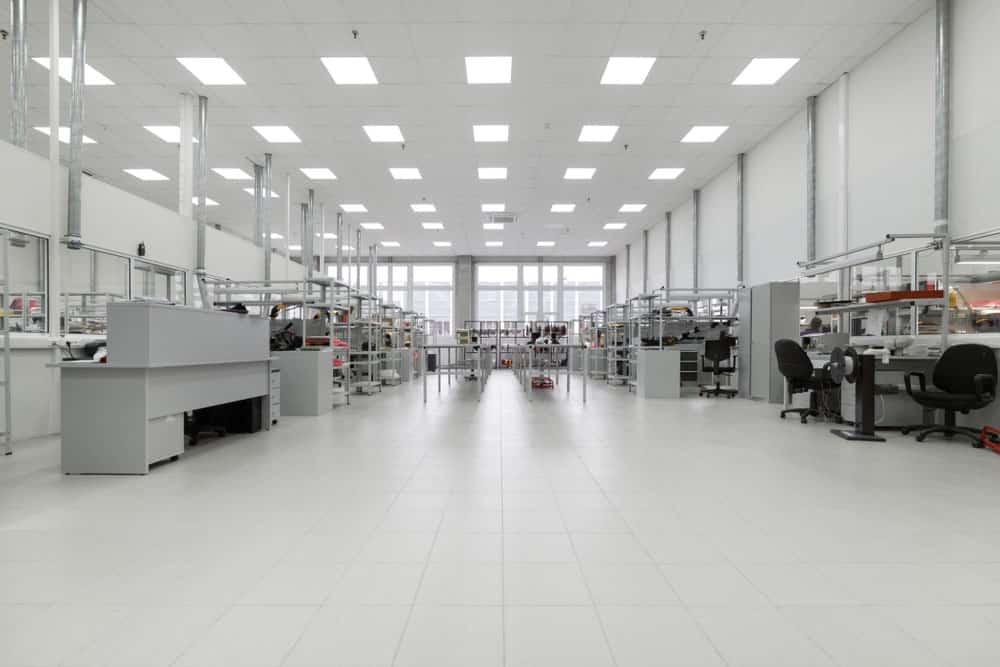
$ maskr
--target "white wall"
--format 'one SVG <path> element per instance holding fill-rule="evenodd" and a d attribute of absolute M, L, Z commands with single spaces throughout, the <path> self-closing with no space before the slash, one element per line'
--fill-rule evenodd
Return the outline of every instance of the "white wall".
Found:
<path fill-rule="evenodd" d="M 664 220 L 649 228 L 648 239 L 649 244 L 647 278 L 649 290 L 654 290 L 664 286 L 666 281 L 665 232 L 666 226 Z"/>
<path fill-rule="evenodd" d="M 627 299 L 626 293 L 627 267 L 627 258 L 625 248 L 615 256 L 615 288 L 614 303 L 624 303 Z"/>
<path fill-rule="evenodd" d="M 642 292 L 642 246 L 641 237 L 634 240 L 631 244 L 630 252 L 629 275 L 629 298 L 636 296 Z"/>
<path fill-rule="evenodd" d="M 701 215 L 699 230 L 699 286 L 709 288 L 733 287 L 736 283 L 737 244 L 736 239 L 736 207 L 737 203 L 736 180 L 736 168 L 735 163 L 703 187 L 700 195 Z"/>
<path fill-rule="evenodd" d="M 693 201 L 689 200 L 672 212 L 671 231 L 670 284 L 672 288 L 686 288 L 693 287 Z"/>

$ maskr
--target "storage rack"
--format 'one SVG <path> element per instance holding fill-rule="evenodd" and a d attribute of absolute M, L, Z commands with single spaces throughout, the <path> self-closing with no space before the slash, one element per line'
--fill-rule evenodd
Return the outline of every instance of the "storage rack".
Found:
<path fill-rule="evenodd" d="M 350 357 L 351 385 L 359 393 L 370 395 L 381 390 L 382 384 L 380 377 L 382 326 L 380 316 L 380 299 L 370 294 L 356 292 L 352 292 L 350 299 L 351 323 Z"/>
<path fill-rule="evenodd" d="M 630 378 L 628 304 L 613 304 L 606 309 L 605 318 L 607 329 L 606 350 L 607 354 L 606 369 L 606 380 L 608 384 L 627 384 Z"/>
<path fill-rule="evenodd" d="M 380 357 L 379 379 L 385 385 L 397 385 L 402 381 L 403 327 L 403 311 L 401 307 L 393 304 L 380 304 L 381 337 L 382 353 Z"/>
<path fill-rule="evenodd" d="M 608 330 L 605 310 L 599 310 L 581 317 L 581 343 L 591 351 L 589 355 L 590 361 L 588 372 L 593 379 L 604 379 L 607 373 L 607 342 Z"/>
<path fill-rule="evenodd" d="M 666 315 L 660 295 L 653 293 L 638 295 L 630 299 L 628 305 L 628 384 L 629 392 L 637 383 L 638 358 L 640 349 L 662 349 L 664 345 L 664 320 Z"/>

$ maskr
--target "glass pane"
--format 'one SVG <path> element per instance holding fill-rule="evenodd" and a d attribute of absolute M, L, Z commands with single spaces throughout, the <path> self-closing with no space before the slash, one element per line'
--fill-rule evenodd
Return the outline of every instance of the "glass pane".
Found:
<path fill-rule="evenodd" d="M 185 298 L 185 285 L 186 277 L 183 271 L 177 271 L 170 268 L 137 260 L 133 261 L 132 292 L 133 297 L 163 300 L 178 303 L 183 303 Z"/>
<path fill-rule="evenodd" d="M 397 288 L 402 287 L 408 287 L 408 265 L 398 265 L 394 264 L 392 267 L 392 285 Z"/>
<path fill-rule="evenodd" d="M 453 265 L 422 265 L 418 264 L 413 266 L 413 282 L 414 286 L 427 287 L 432 287 L 436 286 L 449 287 L 453 285 Z"/>
<path fill-rule="evenodd" d="M 556 286 L 558 283 L 558 265 L 545 265 L 542 269 L 542 278 L 544 286 Z"/>
<path fill-rule="evenodd" d="M 478 302 L 477 315 L 479 320 L 490 321 L 518 320 L 516 298 L 518 292 L 511 290 L 487 290 L 479 289 L 478 294 Z"/>
<path fill-rule="evenodd" d="M 557 290 L 544 290 L 542 296 L 542 303 L 543 319 L 550 321 L 559 319 L 557 297 Z"/>
<path fill-rule="evenodd" d="M 46 313 L 45 298 L 47 267 L 47 241 L 38 237 L 14 232 L 6 232 L 7 236 L 9 266 L 0 267 L 0 274 L 7 276 L 9 282 L 7 286 L 8 293 L 0 304 L 0 311 L 6 308 L 12 317 L 7 323 L 12 331 L 42 332 L 46 331 Z"/>
<path fill-rule="evenodd" d="M 525 265 L 522 267 L 524 284 L 526 286 L 536 286 L 538 283 L 538 264 L 534 265 Z"/>
<path fill-rule="evenodd" d="M 563 268 L 563 283 L 564 287 L 603 287 L 604 267 L 601 265 L 565 265 Z"/>
<path fill-rule="evenodd" d="M 517 271 L 518 267 L 515 265 L 481 265 L 477 267 L 477 278 L 479 287 L 486 286 L 492 287 L 499 286 L 516 286 L 517 282 Z"/>
<path fill-rule="evenodd" d="M 527 320 L 535 320 L 539 319 L 538 314 L 538 297 L 537 290 L 524 290 L 522 294 L 524 305 L 524 318 Z"/>
<path fill-rule="evenodd" d="M 588 315 L 592 312 L 603 309 L 603 291 L 592 289 L 590 290 L 565 290 L 563 294 L 563 319 L 573 320 L 583 315 Z"/>
<path fill-rule="evenodd" d="M 452 328 L 452 290 L 414 289 L 412 310 L 424 314 L 427 319 L 434 321 L 436 325 L 433 330 L 438 331 L 444 335 L 450 335 Z"/>
<path fill-rule="evenodd" d="M 392 302 L 406 310 L 409 310 L 410 308 L 406 298 L 407 292 L 406 290 L 392 290 Z"/>
<path fill-rule="evenodd" d="M 389 287 L 389 274 L 390 266 L 383 264 L 377 265 L 377 287 Z"/>

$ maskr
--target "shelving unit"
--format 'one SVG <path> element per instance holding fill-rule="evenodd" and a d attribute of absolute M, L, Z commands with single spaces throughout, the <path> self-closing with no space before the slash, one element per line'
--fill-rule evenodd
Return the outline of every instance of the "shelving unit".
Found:
<path fill-rule="evenodd" d="M 607 353 L 606 370 L 606 383 L 627 385 L 630 377 L 628 304 L 613 304 L 605 312 L 605 317 L 607 329 L 607 338 L 606 349 Z"/>
<path fill-rule="evenodd" d="M 381 390 L 382 384 L 380 379 L 381 359 L 381 341 L 382 331 L 380 301 L 377 296 L 353 291 L 350 297 L 350 310 L 351 314 L 350 325 L 350 387 L 358 393 L 369 395 Z"/>
<path fill-rule="evenodd" d="M 403 329 L 403 312 L 401 307 L 393 304 L 381 304 L 380 309 L 382 353 L 380 357 L 379 378 L 383 385 L 398 385 L 402 380 Z"/>

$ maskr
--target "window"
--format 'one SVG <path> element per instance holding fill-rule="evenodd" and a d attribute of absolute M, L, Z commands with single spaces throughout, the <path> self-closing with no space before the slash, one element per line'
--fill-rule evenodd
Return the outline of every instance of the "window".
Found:
<path fill-rule="evenodd" d="M 603 293 L 605 266 L 600 264 L 591 265 L 577 264 L 541 264 L 522 264 L 521 312 L 524 320 L 570 321 L 604 307 Z"/>
<path fill-rule="evenodd" d="M 518 302 L 518 279 L 519 265 L 511 265 L 481 264 L 476 267 L 477 282 L 476 313 L 477 319 L 483 321 L 515 321 L 519 319 Z"/>
<path fill-rule="evenodd" d="M 46 303 L 47 277 L 48 270 L 47 263 L 48 241 L 44 238 L 7 229 L 0 227 L 0 244 L 6 244 L 6 253 L 0 253 L 0 264 L 6 259 L 8 266 L 0 266 L 0 275 L 6 276 L 7 282 L 6 293 L 1 295 L 0 310 L 6 310 L 11 317 L 7 323 L 10 330 L 15 331 L 42 333 L 48 331 Z"/>
<path fill-rule="evenodd" d="M 186 303 L 186 275 L 184 271 L 143 261 L 134 260 L 132 266 L 132 298 L 142 298 L 162 300 L 177 303 Z"/>
<path fill-rule="evenodd" d="M 515 265 L 479 265 L 477 268 L 477 286 L 482 287 L 515 287 L 517 284 L 517 277 L 518 267 Z"/>
<path fill-rule="evenodd" d="M 422 314 L 429 320 L 434 321 L 436 331 L 443 335 L 450 335 L 453 330 L 454 270 L 454 265 L 432 265 L 414 264 L 412 268 L 412 310 Z"/>
<path fill-rule="evenodd" d="M 86 248 L 74 250 L 61 246 L 61 294 L 64 310 L 64 330 L 70 333 L 98 333 L 106 331 L 107 303 L 129 299 L 129 258 Z M 200 305 L 200 294 L 197 300 Z"/>

